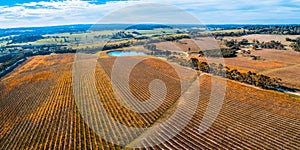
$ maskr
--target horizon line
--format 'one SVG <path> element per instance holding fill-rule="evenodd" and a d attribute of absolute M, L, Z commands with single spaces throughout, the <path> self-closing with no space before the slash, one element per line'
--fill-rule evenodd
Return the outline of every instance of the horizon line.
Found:
<path fill-rule="evenodd" d="M 187 23 L 169 24 L 151 23 L 138 23 L 140 24 L 159 25 L 200 25 L 204 26 L 211 25 L 283 25 L 281 26 L 288 25 L 300 25 L 300 23 L 202 23 L 196 24 L 198 23 L 192 24 L 194 23 Z M 66 24 L 48 25 L 43 25 L 37 26 L 39 25 L 33 26 L 35 25 L 31 26 L 7 27 L 0 27 L 1 30 L 12 29 L 29 28 L 35 28 L 52 27 L 56 27 L 71 26 L 88 25 L 92 25 L 90 26 L 97 25 L 137 25 L 139 24 L 123 23 L 98 23 L 94 24 L 90 23 L 75 23 L 73 24 Z"/>

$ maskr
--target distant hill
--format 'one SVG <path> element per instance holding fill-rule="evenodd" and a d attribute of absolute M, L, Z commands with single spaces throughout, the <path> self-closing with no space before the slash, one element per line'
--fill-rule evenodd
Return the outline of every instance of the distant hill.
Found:
<path fill-rule="evenodd" d="M 157 24 L 136 24 L 138 25 L 133 25 L 125 29 L 126 30 L 133 30 L 131 29 L 140 30 L 151 30 L 155 29 L 160 28 L 172 29 L 172 27 L 167 25 Z"/>

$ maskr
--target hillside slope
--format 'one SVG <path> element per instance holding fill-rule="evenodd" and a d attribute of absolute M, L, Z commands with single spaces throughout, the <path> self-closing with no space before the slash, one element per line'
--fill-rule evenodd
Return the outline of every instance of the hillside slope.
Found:
<path fill-rule="evenodd" d="M 79 111 L 79 107 L 84 107 L 88 105 L 77 105 L 74 97 L 72 83 L 72 70 L 74 55 L 69 54 L 62 55 L 38 56 L 29 59 L 12 72 L 1 79 L 0 86 L 0 149 L 109 149 L 118 149 L 123 148 L 101 139 L 85 121 Z M 300 99 L 291 97 L 287 94 L 253 88 L 221 78 L 208 75 L 202 75 L 199 82 L 200 90 L 200 96 L 195 115 L 185 128 L 178 134 L 170 140 L 149 149 L 184 149 L 217 148 L 266 149 L 270 148 L 295 149 L 300 149 Z M 127 126 L 136 127 L 150 127 L 171 115 L 171 111 L 183 103 L 177 103 L 180 95 L 180 83 L 177 75 L 163 60 L 151 59 L 144 61 L 134 68 L 130 81 L 130 90 L 141 102 L 149 98 L 148 84 L 154 79 L 158 78 L 165 82 L 172 90 L 168 91 L 165 102 L 157 109 L 150 113 L 140 114 L 123 107 L 118 102 L 112 91 L 110 76 L 113 58 L 104 58 L 97 61 L 96 74 L 96 86 L 102 105 L 115 120 Z M 226 82 L 226 90 L 224 103 L 216 120 L 206 133 L 199 134 L 199 127 L 211 97 L 211 82 L 218 86 Z M 106 126 L 109 131 L 117 131 L 115 125 L 110 122 L 99 122 L 94 126 Z M 127 139 L 128 144 L 135 140 L 143 134 L 151 131 L 145 129 L 145 133 L 128 134 Z M 147 145 L 168 137 L 161 134 L 149 140 L 142 141 Z M 185 80 L 192 84 L 194 78 L 193 73 L 186 70 Z M 162 126 L 161 130 L 165 133 L 172 132 L 175 126 L 171 124 L 167 126 Z M 100 108 L 96 106 L 92 108 L 84 108 L 87 113 L 93 114 Z M 184 115 L 176 117 L 180 126 Z M 102 116 L 90 115 L 94 119 L 99 121 Z M 186 84 L 183 88 L 191 86 Z M 189 111 L 188 108 L 181 112 Z M 115 132 L 115 136 L 121 133 Z M 217 92 L 213 94 L 223 94 Z M 81 81 L 85 83 L 90 81 Z"/>

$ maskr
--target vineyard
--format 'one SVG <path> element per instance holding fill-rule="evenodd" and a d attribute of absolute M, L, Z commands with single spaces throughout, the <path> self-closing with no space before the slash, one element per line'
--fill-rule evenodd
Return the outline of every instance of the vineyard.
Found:
<path fill-rule="evenodd" d="M 159 99 L 158 95 L 153 95 L 149 90 L 149 84 L 155 79 L 159 79 L 165 83 L 167 91 L 164 101 L 157 109 L 149 113 L 138 113 L 123 106 L 118 102 L 129 98 L 129 95 L 114 95 L 111 78 L 113 65 L 117 58 L 112 57 L 97 59 L 94 72 L 90 72 L 83 69 L 81 73 L 84 77 L 79 83 L 85 94 L 91 94 L 90 83 L 95 85 L 97 95 L 101 101 L 101 105 L 114 120 L 129 127 L 146 128 L 145 132 L 135 133 L 127 130 L 120 133 L 116 124 L 103 116 L 99 116 L 96 112 L 101 111 L 99 105 L 90 105 L 86 102 L 99 103 L 93 99 L 88 99 L 78 106 L 73 91 L 72 70 L 74 63 L 74 55 L 69 54 L 62 55 L 38 56 L 29 59 L 11 73 L 3 77 L 0 82 L 0 149 L 123 149 L 118 142 L 114 144 L 101 138 L 98 133 L 112 133 L 111 139 L 125 138 L 126 145 L 130 146 L 141 140 L 145 145 L 152 145 L 160 141 L 166 141 L 154 147 L 147 147 L 146 149 L 232 149 L 300 149 L 300 103 L 299 98 L 294 98 L 282 93 L 254 88 L 221 78 L 205 74 L 199 76 L 201 82 L 195 81 L 197 74 L 192 70 L 175 65 L 173 67 L 164 60 L 150 57 L 146 59 L 139 57 L 131 57 L 131 59 L 142 60 L 133 69 L 129 77 L 129 88 L 122 83 L 122 74 L 116 74 L 117 87 L 122 90 L 129 91 L 141 102 L 147 101 L 151 97 Z M 223 106 L 216 120 L 204 134 L 199 134 L 199 127 L 208 105 L 210 99 L 222 94 L 218 92 L 211 96 L 212 82 L 217 87 L 225 83 L 227 87 Z M 183 102 L 195 97 L 193 91 L 186 91 L 189 87 L 195 84 L 200 87 L 200 95 L 195 114 L 180 133 L 168 140 L 168 135 L 179 126 L 184 124 L 179 120 L 184 120 L 189 107 Z M 178 111 L 179 115 L 172 119 L 177 120 L 177 125 L 169 124 L 159 127 L 162 133 L 152 133 L 151 127 L 169 118 L 177 108 L 182 108 Z M 182 72 L 184 84 L 180 85 L 180 78 L 174 67 Z M 84 119 L 98 120 L 91 126 L 86 123 Z M 103 131 L 94 131 L 93 128 L 104 126 Z M 89 118 L 84 118 L 81 110 L 89 114 Z M 146 139 L 142 138 L 152 134 L 158 135 Z M 161 92 L 162 89 L 155 89 Z M 94 84 L 93 79 L 93 74 L 95 79 Z M 179 98 L 183 95 L 183 100 Z"/>

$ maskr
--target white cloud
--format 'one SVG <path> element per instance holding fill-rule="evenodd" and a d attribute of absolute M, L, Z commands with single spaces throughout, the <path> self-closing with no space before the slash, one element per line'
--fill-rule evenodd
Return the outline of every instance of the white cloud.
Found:
<path fill-rule="evenodd" d="M 106 16 L 97 23 L 126 23 L 130 24 L 147 23 L 152 23 L 173 24 L 183 24 L 200 23 L 197 19 L 185 11 L 180 9 L 177 7 L 169 5 L 157 4 L 149 3 L 146 3 L 142 4 L 134 5 L 127 7 L 126 7 L 110 14 Z"/>
<path fill-rule="evenodd" d="M 132 1 L 132 2 L 121 1 L 119 2 L 109 2 L 105 4 L 98 4 L 98 5 L 87 2 L 89 1 L 73 0 L 69 0 L 67 1 L 53 1 L 47 2 L 43 1 L 39 2 L 34 2 L 19 4 L 15 6 L 9 7 L 5 7 L 1 6 L 0 13 L 0 18 L 4 18 L 0 20 L 0 27 L 6 27 L 29 26 L 38 26 L 64 24 L 89 23 L 96 23 L 102 17 L 111 12 L 115 10 L 137 2 Z"/>
<path fill-rule="evenodd" d="M 173 0 L 175 5 L 188 11 L 199 18 L 202 22 L 207 23 L 252 23 L 256 24 L 256 23 L 260 24 L 261 23 L 266 24 L 281 23 L 285 24 L 286 23 L 300 23 L 300 18 L 296 16 L 300 16 L 300 7 L 297 7 L 300 3 L 296 3 L 300 0 L 250 0 L 252 1 L 235 0 L 231 1 L 225 0 L 195 1 L 191 0 L 183 1 L 187 3 L 177 2 Z"/>
<path fill-rule="evenodd" d="M 14 6 L 0 6 L 0 27 L 34 26 L 54 25 L 63 24 L 95 23 L 96 23 L 103 17 L 116 10 L 136 4 L 154 3 L 174 5 L 190 13 L 199 18 L 203 23 L 296 23 L 300 23 L 299 14 L 299 0 L 291 0 L 287 1 L 277 0 L 253 0 L 249 1 L 235 0 L 231 1 L 225 0 L 184 0 L 186 1 L 171 0 L 165 1 L 155 0 L 113 1 L 102 4 L 90 3 L 89 1 L 79 0 L 67 0 L 63 1 L 55 1 L 45 2 L 45 1 L 25 3 Z M 135 10 L 127 10 L 127 12 L 123 11 L 119 17 L 111 18 L 111 22 L 114 18 L 116 22 L 127 21 L 131 22 L 135 19 L 138 21 L 142 21 L 155 15 L 145 12 L 143 13 L 141 10 L 135 9 L 139 14 L 130 15 Z M 168 12 L 162 8 L 158 8 L 154 12 L 157 14 L 164 13 L 165 19 L 169 14 L 169 17 L 178 15 L 176 11 L 168 10 Z M 155 19 L 159 21 L 159 17 Z M 284 21 L 286 22 L 280 22 L 280 20 Z"/>

